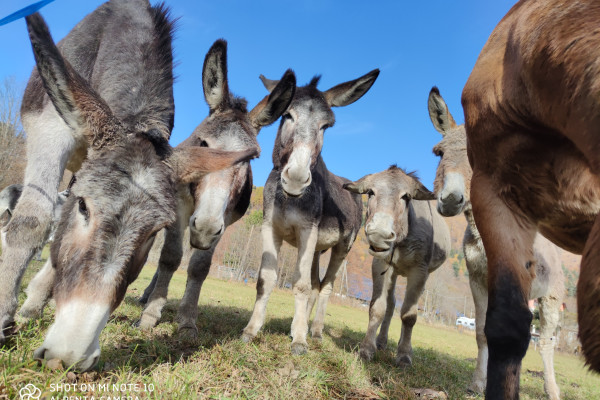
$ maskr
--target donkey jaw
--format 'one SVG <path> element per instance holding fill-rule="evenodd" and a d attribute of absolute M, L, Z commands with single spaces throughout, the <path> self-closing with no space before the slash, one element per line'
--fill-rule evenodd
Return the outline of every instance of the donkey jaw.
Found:
<path fill-rule="evenodd" d="M 55 321 L 49 329 L 43 344 L 34 353 L 34 358 L 40 360 L 60 359 L 67 366 L 74 366 L 75 370 L 83 372 L 91 369 L 97 364 L 100 354 L 99 335 L 107 322 L 110 314 L 110 308 L 108 304 L 88 303 L 80 299 L 67 302 L 57 312 Z"/>

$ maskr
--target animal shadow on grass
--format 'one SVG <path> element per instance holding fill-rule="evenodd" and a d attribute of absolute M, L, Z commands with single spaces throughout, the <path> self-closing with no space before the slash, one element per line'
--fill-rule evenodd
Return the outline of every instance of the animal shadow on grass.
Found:
<path fill-rule="evenodd" d="M 451 398 L 463 398 L 467 395 L 466 390 L 474 370 L 475 362 L 455 357 L 433 349 L 429 349 L 413 346 L 414 355 L 412 368 L 400 368 L 395 365 L 395 357 L 397 345 L 393 340 L 389 340 L 386 349 L 377 351 L 372 361 L 362 363 L 370 377 L 373 384 L 380 387 L 386 394 L 393 398 L 399 394 L 395 382 L 400 382 L 404 388 L 426 388 L 445 392 Z M 358 353 L 360 343 L 364 340 L 365 333 L 361 331 L 354 331 L 345 326 L 341 332 L 333 332 L 333 329 L 327 329 L 326 333 L 330 336 L 335 345 L 341 349 Z"/>
<path fill-rule="evenodd" d="M 158 363 L 185 361 L 199 351 L 208 350 L 215 346 L 240 339 L 242 331 L 250 318 L 251 310 L 242 308 L 215 304 L 202 304 L 198 306 L 198 317 L 196 323 L 198 335 L 195 339 L 179 334 L 177 330 L 176 317 L 180 300 L 168 300 L 164 307 L 161 319 L 155 328 L 145 333 L 133 325 L 141 313 L 142 308 L 137 299 L 131 296 L 126 296 L 123 303 L 131 308 L 120 312 L 118 311 L 109 319 L 106 330 L 107 339 L 102 346 L 103 355 L 100 362 L 100 369 L 107 370 L 124 367 L 139 371 L 144 370 Z M 264 326 L 263 331 L 268 333 L 288 335 L 292 318 L 269 318 Z M 129 315 L 132 307 L 135 318 Z"/>

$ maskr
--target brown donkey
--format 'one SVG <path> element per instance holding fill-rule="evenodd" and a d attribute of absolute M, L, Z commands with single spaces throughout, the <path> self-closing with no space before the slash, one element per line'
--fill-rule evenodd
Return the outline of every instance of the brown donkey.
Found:
<path fill-rule="evenodd" d="M 434 148 L 434 152 L 440 159 L 434 184 L 437 200 L 438 211 L 445 216 L 454 216 L 463 212 L 468 223 L 464 234 L 463 247 L 466 264 L 469 274 L 469 282 L 476 310 L 476 337 L 478 348 L 477 364 L 469 389 L 480 394 L 484 391 L 487 377 L 488 347 L 484 332 L 488 299 L 487 281 L 488 277 L 487 259 L 482 241 L 473 217 L 470 198 L 472 171 L 468 161 L 466 137 L 464 125 L 457 125 L 438 90 L 435 86 L 429 94 L 428 109 L 431 120 L 436 130 L 442 134 L 443 138 Z M 538 233 L 533 244 L 535 260 L 536 275 L 531 284 L 531 288 L 528 293 L 528 299 L 539 299 L 540 325 L 540 345 L 539 349 L 544 365 L 544 389 L 550 399 L 558 399 L 560 392 L 555 379 L 553 360 L 555 342 L 554 337 L 559 321 L 560 308 L 565 290 L 564 277 L 558 248 Z"/>
<path fill-rule="evenodd" d="M 527 350 L 532 316 L 527 306 L 532 280 L 536 274 L 533 242 L 537 231 L 556 244 L 570 251 L 583 254 L 578 290 L 578 310 L 579 332 L 585 358 L 593 370 L 600 371 L 600 221 L 598 215 L 600 208 L 600 112 L 600 39 L 597 33 L 600 19 L 600 2 L 589 0 L 570 2 L 550 0 L 546 1 L 522 1 L 516 4 L 497 26 L 486 43 L 465 86 L 462 94 L 469 161 L 473 169 L 471 196 L 473 214 L 488 257 L 488 286 L 489 292 L 485 331 L 489 349 L 488 376 L 486 396 L 490 398 L 518 398 L 521 360 Z"/>
<path fill-rule="evenodd" d="M 55 45 L 41 16 L 34 14 L 26 19 L 37 66 L 25 92 L 22 109 L 23 124 L 27 133 L 29 155 L 24 189 L 11 220 L 5 229 L 7 246 L 2 267 L 1 296 L 5 322 L 16 308 L 16 295 L 23 270 L 46 231 L 56 199 L 57 187 L 65 166 L 77 170 L 77 179 L 65 204 L 51 250 L 56 316 L 43 344 L 33 353 L 36 358 L 58 358 L 82 371 L 95 366 L 100 354 L 99 336 L 111 313 L 122 301 L 127 287 L 137 276 L 146 259 L 156 233 L 175 220 L 175 184 L 195 181 L 212 170 L 221 169 L 254 156 L 257 151 L 229 153 L 198 147 L 172 151 L 168 143 L 173 120 L 171 33 L 172 25 L 163 6 L 151 7 L 146 0 L 107 2 L 85 18 L 60 44 L 66 60 Z"/>
<path fill-rule="evenodd" d="M 252 187 L 252 173 L 249 161 L 208 175 L 195 184 L 180 186 L 177 193 L 178 213 L 176 222 L 165 231 L 165 241 L 159 262 L 159 268 L 140 301 L 147 304 L 140 321 L 141 328 L 149 328 L 155 325 L 160 318 L 166 299 L 169 283 L 174 272 L 180 264 L 182 256 L 182 238 L 187 225 L 190 230 L 190 243 L 194 250 L 187 270 L 188 276 L 185 293 L 178 311 L 179 331 L 192 336 L 197 335 L 196 321 L 198 312 L 198 300 L 202 285 L 209 271 L 214 251 L 226 228 L 243 216 L 249 206 Z M 178 148 L 201 146 L 225 150 L 242 150 L 259 148 L 256 138 L 261 128 L 276 121 L 289 105 L 294 95 L 296 82 L 294 73 L 288 69 L 270 95 L 265 97 L 254 109 L 248 112 L 245 99 L 235 97 L 229 92 L 227 74 L 227 50 L 225 41 L 217 40 L 205 57 L 203 72 L 204 95 L 211 113 Z"/>
<path fill-rule="evenodd" d="M 402 329 L 395 361 L 401 367 L 411 367 L 413 354 L 411 341 L 413 328 L 416 322 L 418 302 L 430 274 L 440 267 L 446 259 L 450 250 L 450 234 L 446 221 L 435 211 L 431 201 L 435 196 L 421 184 L 414 174 L 406 172 L 392 165 L 388 170 L 366 176 L 353 183 L 344 184 L 344 188 L 354 193 L 368 194 L 367 216 L 365 224 L 365 232 L 370 245 L 369 253 L 374 256 L 372 264 L 373 292 L 369 310 L 369 322 L 366 336 L 360 347 L 360 356 L 367 360 L 371 360 L 377 348 L 383 349 L 387 347 L 389 326 L 395 309 L 395 300 L 394 293 L 398 274 L 407 278 L 407 287 L 400 314 L 402 321 Z M 381 325 L 379 335 L 376 333 Z"/>
<path fill-rule="evenodd" d="M 266 305 L 277 278 L 277 258 L 283 240 L 296 247 L 298 251 L 293 287 L 295 298 L 295 314 L 291 325 L 292 353 L 301 355 L 307 351 L 307 337 L 309 315 L 318 296 L 317 308 L 311 330 L 313 338 L 321 338 L 327 302 L 338 270 L 351 247 L 361 224 L 362 204 L 360 197 L 343 190 L 342 185 L 349 181 L 328 171 L 321 156 L 325 130 L 334 124 L 335 118 L 331 107 L 349 105 L 364 95 L 376 80 L 380 70 L 374 70 L 358 79 L 340 84 L 324 92 L 317 89 L 318 77 L 313 78 L 308 85 L 297 88 L 294 98 L 288 110 L 282 117 L 275 142 L 273 153 L 274 167 L 264 187 L 264 221 L 262 227 L 263 251 L 257 286 L 257 296 L 252 316 L 243 333 L 242 339 L 247 342 L 254 338 L 264 323 Z M 319 276 L 319 255 L 328 249 L 332 249 L 329 265 L 322 281 Z M 261 77 L 267 89 L 273 91 L 277 82 Z"/>

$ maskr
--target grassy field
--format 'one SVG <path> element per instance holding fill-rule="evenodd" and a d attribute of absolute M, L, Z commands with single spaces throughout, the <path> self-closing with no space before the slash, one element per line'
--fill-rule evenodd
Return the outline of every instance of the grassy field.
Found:
<path fill-rule="evenodd" d="M 400 320 L 396 315 L 390 329 L 390 341 L 386 351 L 379 352 L 372 363 L 363 363 L 357 355 L 358 345 L 363 338 L 368 318 L 367 310 L 333 304 L 329 305 L 323 342 L 309 341 L 309 354 L 291 357 L 288 333 L 293 313 L 293 298 L 291 292 L 274 291 L 269 303 L 267 320 L 262 332 L 251 344 L 245 344 L 238 338 L 249 319 L 255 296 L 255 286 L 209 279 L 205 283 L 200 299 L 198 325 L 200 336 L 193 340 L 178 337 L 173 320 L 185 286 L 185 271 L 176 273 L 170 287 L 169 298 L 161 323 L 150 332 L 144 332 L 132 326 L 142 311 L 137 299 L 151 279 L 155 269 L 148 265 L 137 280 L 129 289 L 125 300 L 111 318 L 100 338 L 102 353 L 99 365 L 95 371 L 79 374 L 39 364 L 32 359 L 32 351 L 42 343 L 45 332 L 52 320 L 53 310 L 49 306 L 43 319 L 22 327 L 0 353 L 0 399 L 19 399 L 19 389 L 30 382 L 42 390 L 41 398 L 96 399 L 120 398 L 189 399 L 205 398 L 224 399 L 242 398 L 257 399 L 326 399 L 331 398 L 372 399 L 379 398 L 402 399 L 416 398 L 412 388 L 427 388 L 445 392 L 450 399 L 466 398 L 465 390 L 474 368 L 477 349 L 473 334 L 460 333 L 453 329 L 427 325 L 418 320 L 413 334 L 414 364 L 410 370 L 401 370 L 393 365 L 395 347 L 400 335 Z M 557 353 L 555 360 L 557 378 L 563 399 L 600 399 L 600 377 L 587 372 L 579 358 Z M 544 399 L 541 357 L 531 348 L 524 361 L 521 378 L 521 399 Z M 38 263 L 26 274 L 25 283 L 42 264 Z"/>

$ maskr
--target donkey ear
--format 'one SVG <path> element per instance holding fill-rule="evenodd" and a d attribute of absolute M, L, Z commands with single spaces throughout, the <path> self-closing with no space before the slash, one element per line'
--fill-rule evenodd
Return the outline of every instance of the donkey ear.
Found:
<path fill-rule="evenodd" d="M 87 81 L 80 76 L 61 55 L 53 41 L 45 21 L 38 12 L 25 18 L 38 71 L 46 91 L 58 113 L 69 127 L 76 131 L 80 131 L 85 134 L 92 148 L 98 149 L 117 140 L 120 132 L 120 122 L 112 113 L 109 107 L 104 101 L 90 86 Z"/>
<path fill-rule="evenodd" d="M 440 93 L 438 88 L 435 85 L 430 92 L 428 100 L 428 109 L 431 120 L 435 129 L 443 135 L 450 129 L 456 127 L 456 123 L 449 111 L 448 107 Z"/>
<path fill-rule="evenodd" d="M 421 183 L 420 182 L 415 180 L 416 185 L 414 191 L 412 195 L 412 198 L 416 200 L 435 200 L 436 196 L 430 191 Z"/>
<path fill-rule="evenodd" d="M 327 102 L 331 107 L 339 107 L 351 104 L 361 98 L 371 87 L 379 75 L 379 69 L 376 69 L 355 80 L 346 82 L 338 85 L 324 92 L 324 95 Z"/>
<path fill-rule="evenodd" d="M 227 75 L 227 43 L 224 39 L 219 39 L 212 45 L 207 54 L 204 61 L 202 77 L 204 95 L 211 113 L 216 110 L 225 108 L 229 103 L 229 93 Z"/>
<path fill-rule="evenodd" d="M 184 184 L 196 182 L 209 173 L 227 168 L 235 164 L 248 161 L 259 156 L 259 152 L 258 148 L 232 152 L 197 146 L 183 147 L 175 148 L 168 160 L 174 171 L 176 181 Z"/>
<path fill-rule="evenodd" d="M 266 89 L 270 92 L 272 92 L 279 82 L 278 80 L 272 80 L 268 79 L 263 75 L 261 74 L 259 77 Z"/>
<path fill-rule="evenodd" d="M 257 130 L 264 126 L 269 125 L 276 121 L 289 106 L 294 96 L 296 88 L 296 78 L 294 72 L 289 68 L 284 74 L 282 78 L 271 91 L 270 95 L 266 97 L 250 112 L 249 117 L 251 122 Z"/>
<path fill-rule="evenodd" d="M 343 184 L 343 188 L 353 193 L 362 194 L 367 193 L 368 189 L 364 183 L 364 179 L 360 179 L 360 180 Z"/>

